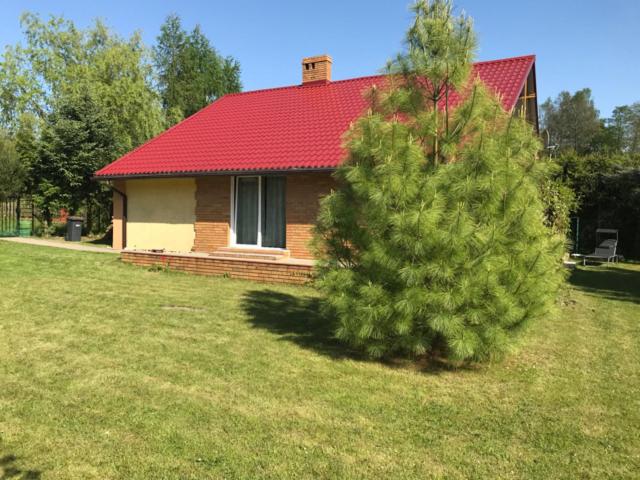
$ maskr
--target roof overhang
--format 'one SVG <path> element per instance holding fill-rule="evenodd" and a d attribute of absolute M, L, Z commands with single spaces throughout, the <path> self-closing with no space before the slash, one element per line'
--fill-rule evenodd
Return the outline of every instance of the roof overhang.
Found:
<path fill-rule="evenodd" d="M 259 175 L 263 176 L 274 175 L 327 173 L 331 173 L 335 171 L 335 167 L 329 168 L 297 168 L 273 170 L 247 170 L 225 171 L 205 171 L 183 172 L 149 173 L 122 175 L 103 175 L 91 177 L 94 181 L 99 181 L 127 180 L 136 179 L 173 178 L 205 177 L 210 176 L 252 176 Z"/>

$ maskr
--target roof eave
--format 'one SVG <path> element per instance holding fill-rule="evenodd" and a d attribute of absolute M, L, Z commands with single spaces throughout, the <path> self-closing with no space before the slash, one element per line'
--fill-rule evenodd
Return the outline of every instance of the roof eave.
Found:
<path fill-rule="evenodd" d="M 120 175 L 95 175 L 92 179 L 96 181 L 127 180 L 134 179 L 169 178 L 201 177 L 208 176 L 233 176 L 270 175 L 280 175 L 302 173 L 330 173 L 335 171 L 337 167 L 326 167 L 322 168 L 300 168 L 278 169 L 233 170 L 217 171 L 197 171 L 150 173 L 122 174 Z"/>

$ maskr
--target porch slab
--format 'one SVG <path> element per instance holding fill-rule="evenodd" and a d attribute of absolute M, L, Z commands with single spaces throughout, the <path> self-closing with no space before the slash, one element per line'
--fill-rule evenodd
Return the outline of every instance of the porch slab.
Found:
<path fill-rule="evenodd" d="M 283 256 L 275 259 L 267 258 L 253 258 L 250 254 L 245 257 L 231 256 L 222 256 L 213 254 L 196 252 L 189 253 L 165 252 L 155 252 L 144 250 L 126 250 L 121 251 L 121 258 L 124 262 L 146 267 L 156 266 L 201 275 L 224 276 L 234 278 L 266 282 L 294 284 L 306 284 L 312 279 L 315 262 L 311 260 L 288 257 Z"/>

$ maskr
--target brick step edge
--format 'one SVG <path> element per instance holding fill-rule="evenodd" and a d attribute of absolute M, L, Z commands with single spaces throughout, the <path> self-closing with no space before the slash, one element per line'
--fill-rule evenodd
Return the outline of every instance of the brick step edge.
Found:
<path fill-rule="evenodd" d="M 282 255 L 265 254 L 253 253 L 233 252 L 227 251 L 216 251 L 210 254 L 211 257 L 226 258 L 249 259 L 267 260 L 276 261 L 286 258 Z"/>
<path fill-rule="evenodd" d="M 199 275 L 224 276 L 240 279 L 271 283 L 299 284 L 306 284 L 312 280 L 314 268 L 310 265 L 296 265 L 274 262 L 258 262 L 249 260 L 245 263 L 235 258 L 198 257 L 189 257 L 174 255 L 159 255 L 150 253 L 136 252 L 121 252 L 121 261 L 143 267 L 157 266 Z"/>

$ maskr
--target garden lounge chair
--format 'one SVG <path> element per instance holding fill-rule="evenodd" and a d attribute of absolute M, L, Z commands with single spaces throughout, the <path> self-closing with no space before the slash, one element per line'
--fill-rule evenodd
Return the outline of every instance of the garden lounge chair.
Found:
<path fill-rule="evenodd" d="M 586 255 L 583 258 L 583 265 L 586 265 L 587 260 L 591 260 L 603 262 L 605 261 L 608 263 L 617 261 L 618 257 L 616 253 L 617 243 L 617 239 L 607 239 L 600 243 L 600 244 L 595 250 L 592 254 Z"/>

